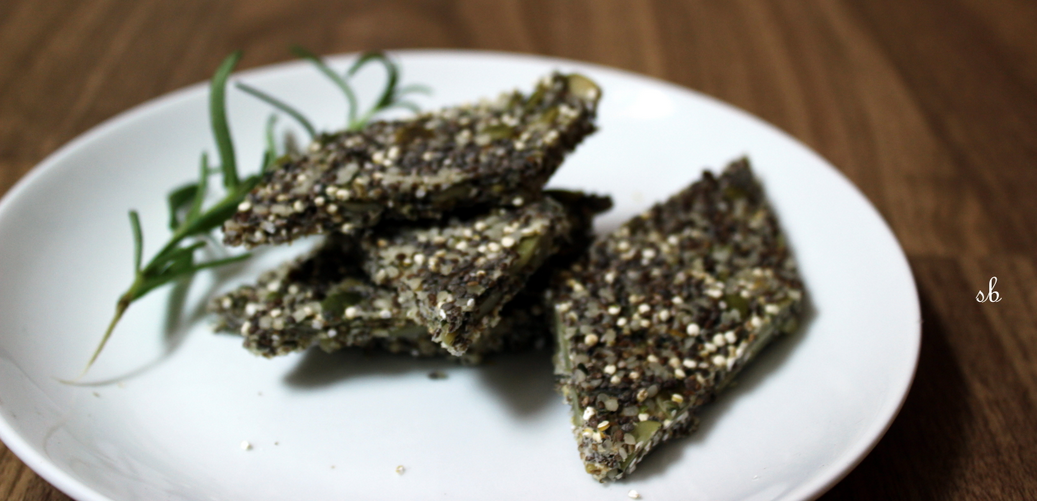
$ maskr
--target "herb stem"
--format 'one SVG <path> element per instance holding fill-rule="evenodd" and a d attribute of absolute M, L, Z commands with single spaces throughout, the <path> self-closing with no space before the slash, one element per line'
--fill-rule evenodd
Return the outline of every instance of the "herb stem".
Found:
<path fill-rule="evenodd" d="M 134 272 L 139 275 L 141 271 L 143 244 L 143 236 L 138 214 L 135 210 L 131 210 L 129 214 L 134 243 Z"/>
<path fill-rule="evenodd" d="M 299 57 L 309 60 L 341 89 L 347 98 L 349 109 L 347 123 L 352 124 L 356 123 L 357 107 L 358 109 L 357 99 L 353 90 L 346 80 L 327 65 L 320 57 L 306 49 L 299 46 L 292 46 L 290 50 Z"/>
<path fill-rule="evenodd" d="M 236 82 L 235 86 L 239 89 L 267 103 L 290 116 L 298 122 L 307 132 L 311 138 L 317 137 L 317 133 L 316 129 L 308 119 L 299 111 L 285 102 L 243 82 Z"/>
<path fill-rule="evenodd" d="M 211 82 L 210 91 L 210 112 L 212 128 L 219 152 L 224 186 L 229 190 L 238 186 L 239 182 L 236 166 L 235 154 L 233 144 L 230 138 L 230 134 L 225 107 L 225 82 L 242 56 L 242 51 L 235 51 L 220 65 Z"/>

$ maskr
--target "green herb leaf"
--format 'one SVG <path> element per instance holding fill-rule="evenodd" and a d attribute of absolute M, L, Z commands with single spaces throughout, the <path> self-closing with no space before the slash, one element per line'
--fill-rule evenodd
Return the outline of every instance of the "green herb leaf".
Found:
<path fill-rule="evenodd" d="M 382 52 L 376 51 L 362 54 L 360 58 L 352 65 L 348 72 L 348 76 L 353 76 L 364 66 L 370 62 L 377 61 L 383 64 L 387 72 L 387 82 L 382 94 L 376 102 L 373 108 L 375 110 L 386 107 L 393 102 L 395 95 L 396 87 L 398 80 L 398 67 Z"/>
<path fill-rule="evenodd" d="M 391 103 L 387 106 L 378 111 L 382 111 L 394 108 L 404 108 L 409 110 L 417 114 L 421 114 L 421 109 L 419 105 L 410 101 L 401 101 L 403 100 Z"/>
<path fill-rule="evenodd" d="M 256 88 L 242 82 L 238 82 L 234 85 L 239 89 L 261 100 L 287 114 L 298 122 L 307 132 L 311 138 L 315 137 L 317 133 L 315 128 L 309 120 L 300 112 L 295 108 L 288 104 Z"/>
<path fill-rule="evenodd" d="M 134 244 L 134 269 L 135 273 L 139 273 L 141 268 L 143 244 L 143 236 L 138 214 L 135 210 L 131 210 L 129 214 Z"/>
<path fill-rule="evenodd" d="M 310 61 L 323 73 L 337 85 L 346 96 L 348 103 L 348 123 L 351 124 L 356 121 L 357 105 L 357 100 L 354 91 L 345 79 L 339 75 L 325 63 L 320 57 L 304 48 L 297 46 L 293 46 L 289 49 L 299 57 Z"/>
<path fill-rule="evenodd" d="M 400 88 L 397 92 L 396 96 L 401 97 L 407 94 L 416 93 L 428 95 L 432 95 L 432 89 L 426 85 L 418 84 L 412 84 Z"/>
<path fill-rule="evenodd" d="M 227 120 L 225 102 L 226 82 L 237 63 L 242 57 L 241 51 L 235 51 L 224 60 L 216 72 L 211 82 L 210 93 L 210 114 L 213 133 L 219 152 L 224 186 L 228 189 L 234 189 L 239 182 L 236 166 L 235 154 Z"/>
<path fill-rule="evenodd" d="M 198 187 L 197 183 L 189 183 L 173 190 L 168 196 L 169 218 L 169 228 L 174 231 L 180 226 L 179 212 L 193 202 Z"/>
<path fill-rule="evenodd" d="M 185 218 L 185 221 L 191 222 L 197 219 L 201 212 L 203 203 L 207 193 L 209 167 L 207 154 L 203 152 L 201 158 L 199 179 L 198 183 L 194 185 L 196 189 L 194 195 L 192 204 Z"/>

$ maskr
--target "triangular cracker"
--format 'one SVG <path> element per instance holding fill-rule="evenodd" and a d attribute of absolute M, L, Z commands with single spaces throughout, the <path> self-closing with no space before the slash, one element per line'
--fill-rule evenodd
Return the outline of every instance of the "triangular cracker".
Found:
<path fill-rule="evenodd" d="M 529 97 L 517 92 L 503 94 L 499 99 L 447 108 L 405 120 L 373 122 L 360 131 L 321 136 L 303 155 L 280 162 L 247 197 L 235 215 L 223 225 L 224 241 L 229 245 L 253 246 L 288 242 L 305 235 L 338 232 L 348 233 L 372 226 L 383 219 L 396 220 L 437 219 L 454 208 L 483 204 L 498 205 L 536 197 L 567 154 L 595 128 L 594 121 L 600 90 L 593 82 L 579 74 L 553 74 L 541 80 Z"/>
<path fill-rule="evenodd" d="M 795 329 L 802 309 L 803 287 L 782 232 L 746 159 L 734 162 L 718 178 L 707 172 L 700 181 L 630 221 L 591 247 L 586 255 L 567 270 L 558 274 L 548 297 L 557 341 L 555 364 L 560 388 L 573 409 L 574 432 L 586 471 L 602 482 L 624 477 L 656 444 L 694 429 L 696 421 L 692 410 L 711 399 L 774 335 Z"/>

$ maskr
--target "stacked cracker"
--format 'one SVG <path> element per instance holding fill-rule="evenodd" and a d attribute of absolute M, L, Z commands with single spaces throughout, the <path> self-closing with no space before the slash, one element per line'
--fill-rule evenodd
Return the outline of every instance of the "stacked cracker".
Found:
<path fill-rule="evenodd" d="M 374 122 L 360 131 L 321 136 L 304 154 L 285 160 L 268 174 L 224 226 L 225 243 L 232 245 L 284 244 L 306 235 L 325 234 L 329 237 L 314 253 L 265 273 L 255 285 L 242 287 L 214 301 L 211 308 L 220 315 L 219 329 L 241 333 L 249 350 L 269 358 L 317 345 L 329 351 L 347 347 L 373 347 L 420 356 L 449 354 L 473 363 L 487 353 L 526 346 L 546 333 L 539 291 L 525 286 L 547 260 L 588 240 L 593 215 L 611 206 L 606 198 L 542 190 L 545 183 L 580 141 L 592 132 L 600 89 L 584 76 L 555 74 L 541 80 L 531 94 L 507 93 L 496 100 L 448 108 L 406 120 Z"/>

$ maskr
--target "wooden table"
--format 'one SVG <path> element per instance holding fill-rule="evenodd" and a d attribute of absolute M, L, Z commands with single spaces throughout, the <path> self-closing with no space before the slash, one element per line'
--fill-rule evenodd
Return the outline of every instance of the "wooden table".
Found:
<path fill-rule="evenodd" d="M 535 53 L 590 61 L 651 75 L 705 92 L 747 110 L 791 133 L 838 166 L 875 204 L 901 240 L 918 283 L 924 318 L 924 337 L 916 381 L 901 414 L 872 453 L 826 499 L 1037 499 L 1037 218 L 1037 3 L 1030 0 L 864 0 L 635 2 L 631 1 L 377 1 L 153 1 L 3 0 L 0 9 L 0 195 L 52 151 L 104 119 L 161 94 L 208 78 L 223 56 L 235 48 L 246 50 L 241 69 L 286 60 L 285 46 L 295 42 L 326 54 L 376 48 L 459 47 Z M 0 445 L 0 498 L 10 500 L 67 499 Z M 997 275 L 1000 303 L 978 303 L 973 296 Z"/>

